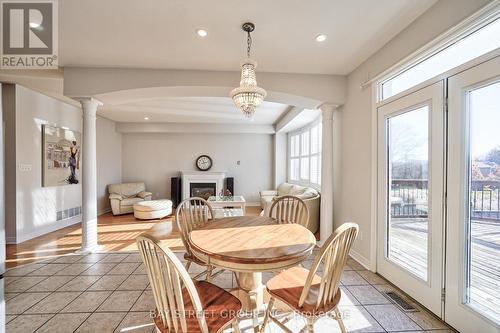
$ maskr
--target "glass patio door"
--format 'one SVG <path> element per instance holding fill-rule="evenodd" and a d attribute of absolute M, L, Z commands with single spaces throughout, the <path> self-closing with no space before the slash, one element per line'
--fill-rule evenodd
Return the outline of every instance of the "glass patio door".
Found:
<path fill-rule="evenodd" d="M 500 58 L 496 58 L 451 77 L 448 82 L 449 98 L 448 189 L 447 223 L 446 298 L 445 320 L 458 330 L 464 332 L 480 332 L 484 333 L 500 331 L 500 168 Z"/>
<path fill-rule="evenodd" d="M 444 85 L 441 81 L 378 108 L 378 205 L 379 209 L 378 222 L 377 271 L 437 315 L 442 316 L 442 295 L 443 250 L 444 154 Z"/>

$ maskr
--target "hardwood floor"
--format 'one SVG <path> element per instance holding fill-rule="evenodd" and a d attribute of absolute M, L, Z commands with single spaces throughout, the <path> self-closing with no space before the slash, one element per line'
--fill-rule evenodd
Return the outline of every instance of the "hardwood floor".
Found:
<path fill-rule="evenodd" d="M 174 221 L 174 214 L 166 218 L 159 220 L 138 220 L 134 218 L 133 214 L 129 214 L 120 216 L 114 216 L 110 213 L 98 217 L 98 241 L 101 246 L 103 251 L 127 251 L 136 250 L 135 238 L 142 233 L 149 230 L 157 237 L 165 240 L 166 244 L 173 249 L 183 249 L 182 243 Z M 81 242 L 82 230 L 80 224 L 76 224 L 27 241 L 19 244 L 6 245 L 6 264 L 7 268 L 14 267 L 23 264 L 45 259 L 53 258 L 74 252 L 81 248 Z M 258 215 L 261 211 L 260 207 L 247 207 L 246 211 L 247 215 Z"/>

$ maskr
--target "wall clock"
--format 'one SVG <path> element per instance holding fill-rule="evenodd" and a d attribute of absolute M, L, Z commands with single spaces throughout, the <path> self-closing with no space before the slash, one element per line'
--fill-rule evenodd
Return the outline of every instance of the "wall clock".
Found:
<path fill-rule="evenodd" d="M 197 168 L 201 171 L 207 171 L 211 168 L 213 163 L 211 158 L 207 155 L 200 155 L 196 160 L 196 164 Z"/>

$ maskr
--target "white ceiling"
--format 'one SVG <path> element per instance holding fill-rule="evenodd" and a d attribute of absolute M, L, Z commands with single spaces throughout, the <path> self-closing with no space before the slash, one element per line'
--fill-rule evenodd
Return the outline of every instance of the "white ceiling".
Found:
<path fill-rule="evenodd" d="M 257 72 L 348 74 L 438 0 L 431 0 L 260 0 L 247 1 L 237 0 L 150 0 L 146 1 L 128 0 L 59 0 L 59 66 L 74 66 L 222 70 L 239 71 L 239 61 L 245 56 L 246 36 L 241 30 L 241 24 L 247 20 L 255 23 L 253 58 L 259 62 Z M 101 116 L 119 122 L 229 123 L 248 124 L 248 120 L 236 109 L 229 98 L 200 98 L 169 98 L 153 99 L 103 106 L 98 111 Z M 57 72 L 52 76 L 36 75 L 31 77 L 0 71 L 0 79 L 7 79 L 63 100 L 61 72 Z M 274 125 L 291 106 L 265 102 L 259 108 L 252 124 Z M 208 29 L 209 36 L 205 38 L 198 37 L 194 31 L 198 28 Z M 325 42 L 319 44 L 314 38 L 320 33 L 329 36 Z M 294 122 L 302 124 L 306 116 L 315 114 L 305 112 L 302 118 L 298 117 Z"/>
<path fill-rule="evenodd" d="M 284 132 L 284 133 L 296 130 L 301 128 L 311 123 L 319 118 L 321 114 L 321 111 L 317 109 L 305 109 L 295 117 L 282 128 L 281 127 L 280 132 Z"/>
<path fill-rule="evenodd" d="M 272 0 L 255 0 L 251 1 L 231 0 L 150 0 L 146 1 L 128 0 L 59 0 L 59 65 L 187 69 L 226 70 L 238 70 L 240 59 L 245 55 L 246 37 L 240 28 L 243 21 L 255 22 L 253 57 L 259 62 L 259 71 L 296 73 L 348 74 L 433 4 L 437 0 Z M 196 28 L 206 28 L 209 33 L 208 37 L 200 38 L 195 33 Z M 315 42 L 315 36 L 320 33 L 328 35 L 327 41 L 321 43 Z"/>
<path fill-rule="evenodd" d="M 268 102 L 264 102 L 258 109 L 254 116 L 254 120 L 250 122 L 234 105 L 230 98 L 214 97 L 185 97 L 181 98 L 167 98 L 147 100 L 113 106 L 106 104 L 98 109 L 98 114 L 106 118 L 119 122 L 164 122 L 187 123 L 233 123 L 262 125 L 273 124 L 287 111 L 288 106 L 283 104 Z M 147 116 L 149 120 L 143 120 Z"/>

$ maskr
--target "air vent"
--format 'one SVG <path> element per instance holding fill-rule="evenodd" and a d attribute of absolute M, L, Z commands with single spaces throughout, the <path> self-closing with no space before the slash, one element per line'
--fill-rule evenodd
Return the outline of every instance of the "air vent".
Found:
<path fill-rule="evenodd" d="M 79 207 L 70 208 L 63 210 L 57 212 L 57 221 L 68 219 L 81 214 L 81 206 L 77 206 Z"/>
<path fill-rule="evenodd" d="M 409 303 L 398 294 L 396 292 L 392 291 L 387 291 L 389 292 L 385 292 L 386 296 L 394 303 L 399 306 L 402 311 L 406 312 L 418 312 L 419 310 Z"/>

